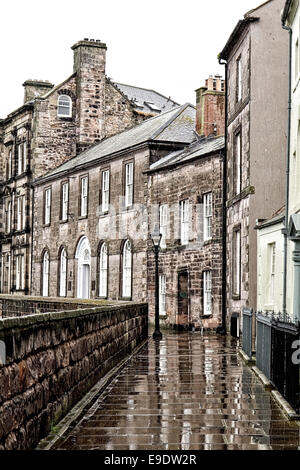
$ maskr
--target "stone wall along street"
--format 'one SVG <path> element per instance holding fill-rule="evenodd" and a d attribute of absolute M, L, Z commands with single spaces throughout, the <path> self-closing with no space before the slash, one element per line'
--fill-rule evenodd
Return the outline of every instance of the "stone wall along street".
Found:
<path fill-rule="evenodd" d="M 97 307 L 60 312 L 38 314 L 0 320 L 0 344 L 5 344 L 6 358 L 0 364 L 0 450 L 13 450 L 32 449 L 51 429 L 84 395 L 92 386 L 140 343 L 147 336 L 148 324 L 148 306 L 143 303 L 126 303 L 111 306 Z"/>

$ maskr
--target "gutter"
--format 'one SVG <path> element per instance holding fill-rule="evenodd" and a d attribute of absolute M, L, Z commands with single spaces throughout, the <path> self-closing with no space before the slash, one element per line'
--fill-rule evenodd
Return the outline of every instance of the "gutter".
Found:
<path fill-rule="evenodd" d="M 290 152 L 291 130 L 291 85 L 292 73 L 291 69 L 292 63 L 292 30 L 289 26 L 285 26 L 285 22 L 288 10 L 286 10 L 286 14 L 282 18 L 282 28 L 289 32 L 289 67 L 288 78 L 289 82 L 288 103 L 288 118 L 287 141 L 286 171 L 286 204 L 284 229 L 282 231 L 284 238 L 284 260 L 283 283 L 283 314 L 286 314 L 287 300 L 287 256 L 288 234 L 289 212 L 289 202 L 290 180 Z M 292 2 L 290 0 L 289 4 Z"/>
<path fill-rule="evenodd" d="M 226 88 L 225 97 L 225 140 L 223 154 L 223 190 L 222 213 L 222 322 L 221 327 L 217 327 L 217 333 L 222 335 L 226 335 L 226 328 L 227 306 L 227 258 L 226 254 L 227 242 L 227 177 L 227 152 L 228 130 L 227 128 L 228 120 L 228 67 L 226 59 L 222 61 L 222 57 L 220 55 L 219 60 L 219 65 L 225 65 L 225 84 Z"/>

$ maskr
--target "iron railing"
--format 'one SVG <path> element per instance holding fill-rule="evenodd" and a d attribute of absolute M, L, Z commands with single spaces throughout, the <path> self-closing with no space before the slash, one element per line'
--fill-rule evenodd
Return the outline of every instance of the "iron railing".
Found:
<path fill-rule="evenodd" d="M 256 365 L 264 374 L 270 381 L 271 377 L 271 365 L 272 353 L 271 355 L 272 347 L 272 330 L 273 314 L 270 314 L 261 312 L 257 312 L 256 317 L 257 326 L 256 329 Z"/>
<path fill-rule="evenodd" d="M 294 409 L 298 413 L 300 413 L 300 366 L 296 349 L 299 349 L 300 329 L 300 324 L 296 325 L 288 315 L 279 314 L 275 315 L 274 312 L 256 312 L 257 327 L 256 332 L 256 365 L 276 388 Z"/>
<path fill-rule="evenodd" d="M 252 358 L 252 325 L 253 311 L 252 309 L 244 308 L 242 313 L 243 317 L 243 324 L 242 343 L 242 347 L 243 351 L 247 354 L 250 359 Z"/>
<path fill-rule="evenodd" d="M 296 411 L 296 412 L 300 413 L 300 366 L 295 349 L 296 349 L 300 334 L 299 326 L 293 323 L 289 317 L 280 315 L 274 319 L 272 326 L 272 365 L 271 382 Z"/>

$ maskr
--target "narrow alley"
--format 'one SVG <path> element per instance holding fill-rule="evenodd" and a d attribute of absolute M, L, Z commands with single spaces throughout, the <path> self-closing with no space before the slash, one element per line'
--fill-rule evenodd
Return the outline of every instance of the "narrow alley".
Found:
<path fill-rule="evenodd" d="M 91 408 L 74 427 L 69 429 L 62 438 L 56 442 L 52 449 L 74 450 L 300 450 L 299 427 L 297 423 L 288 421 L 279 408 L 248 366 L 244 364 L 238 353 L 238 343 L 234 338 L 196 333 L 182 333 L 164 332 L 163 340 L 155 342 L 152 338 L 131 359 L 100 396 L 91 404 Z"/>

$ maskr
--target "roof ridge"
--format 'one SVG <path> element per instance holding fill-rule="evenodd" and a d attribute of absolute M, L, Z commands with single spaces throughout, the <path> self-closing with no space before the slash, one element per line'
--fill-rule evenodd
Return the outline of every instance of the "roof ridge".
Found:
<path fill-rule="evenodd" d="M 193 106 L 189 103 L 185 103 L 185 104 L 180 106 L 174 116 L 171 118 L 165 123 L 157 130 L 155 132 L 150 138 L 152 140 L 156 138 L 168 127 L 170 123 L 176 119 L 188 106 Z M 170 110 L 173 111 L 175 110 Z M 162 113 L 165 114 L 167 113 Z M 161 117 L 161 114 L 160 115 Z"/>
<path fill-rule="evenodd" d="M 124 83 L 115 82 L 116 85 L 121 85 L 133 88 L 136 88 L 142 90 L 149 91 L 155 93 L 159 95 L 167 100 L 169 100 L 178 105 L 180 104 L 178 103 L 171 98 L 170 96 L 168 97 L 159 92 L 158 92 L 155 90 L 146 88 L 133 85 L 124 84 Z"/>
<path fill-rule="evenodd" d="M 267 0 L 265 1 L 261 4 L 254 8 L 248 11 L 244 14 L 244 18 L 245 18 L 249 15 L 262 7 L 272 1 L 274 0 Z"/>
<path fill-rule="evenodd" d="M 112 135 L 105 137 L 99 141 L 92 144 L 87 148 L 81 152 L 75 155 L 66 161 L 62 163 L 58 166 L 51 170 L 41 177 L 41 179 L 54 171 L 58 170 L 61 167 L 67 163 L 81 156 L 90 151 L 90 150 L 104 142 L 116 137 L 117 136 L 142 126 L 142 125 L 147 123 L 152 120 L 157 119 L 164 115 L 168 113 L 174 112 L 174 109 L 171 109 L 165 112 L 154 116 L 138 124 L 133 124 L 132 127 L 125 129 L 124 130 Z M 172 121 L 172 117 L 168 121 L 168 122 Z M 151 137 L 148 139 L 150 140 L 153 138 Z"/>

